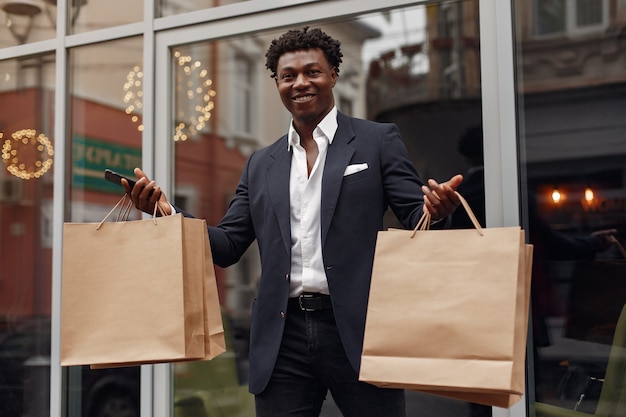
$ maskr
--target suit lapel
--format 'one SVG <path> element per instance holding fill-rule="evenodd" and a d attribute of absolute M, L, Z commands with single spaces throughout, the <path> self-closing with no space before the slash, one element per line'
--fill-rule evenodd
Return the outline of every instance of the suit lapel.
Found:
<path fill-rule="evenodd" d="M 323 244 L 327 235 L 339 196 L 343 179 L 343 174 L 355 151 L 353 147 L 349 144 L 355 136 L 349 118 L 338 112 L 338 128 L 332 143 L 328 148 L 322 182 L 321 221 L 321 238 Z M 291 164 L 291 153 L 287 149 L 287 136 L 285 135 L 271 155 L 273 159 L 267 170 L 267 179 L 270 196 L 278 221 L 280 231 L 286 250 L 290 254 L 291 240 L 290 217 L 290 197 L 289 184 Z"/>
<path fill-rule="evenodd" d="M 273 161 L 269 166 L 267 170 L 267 182 L 270 196 L 277 218 L 281 234 L 287 253 L 290 253 L 291 247 L 290 212 L 290 195 L 289 184 L 291 164 L 291 152 L 288 151 L 287 136 L 285 135 L 279 142 L 277 146 L 271 155 Z"/>
<path fill-rule="evenodd" d="M 322 182 L 321 221 L 321 236 L 322 244 L 324 244 L 336 206 L 341 188 L 344 173 L 355 151 L 353 147 L 349 144 L 354 137 L 354 133 L 349 118 L 338 112 L 338 128 L 332 143 L 328 148 Z"/>

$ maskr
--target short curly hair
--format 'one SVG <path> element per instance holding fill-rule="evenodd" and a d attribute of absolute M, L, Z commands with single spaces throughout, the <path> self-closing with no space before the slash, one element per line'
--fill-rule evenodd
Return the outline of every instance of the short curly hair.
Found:
<path fill-rule="evenodd" d="M 339 66 L 342 61 L 342 54 L 340 48 L 340 42 L 331 37 L 318 28 L 309 29 L 308 26 L 300 30 L 290 30 L 282 35 L 277 39 L 272 40 L 271 44 L 266 54 L 266 68 L 271 71 L 271 78 L 277 78 L 277 72 L 278 60 L 284 53 L 291 52 L 298 50 L 317 48 L 321 49 L 329 63 L 336 69 L 336 73 L 339 74 Z"/>

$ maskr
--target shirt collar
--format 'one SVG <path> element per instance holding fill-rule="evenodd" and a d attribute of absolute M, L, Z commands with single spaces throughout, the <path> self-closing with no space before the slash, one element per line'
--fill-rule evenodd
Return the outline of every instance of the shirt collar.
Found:
<path fill-rule="evenodd" d="M 337 118 L 338 111 L 335 105 L 333 107 L 317 126 L 313 134 L 319 133 L 323 134 L 328 140 L 331 145 L 338 127 Z M 293 118 L 289 126 L 288 138 L 288 150 L 290 151 L 292 147 L 300 142 L 300 138 L 293 125 Z"/>

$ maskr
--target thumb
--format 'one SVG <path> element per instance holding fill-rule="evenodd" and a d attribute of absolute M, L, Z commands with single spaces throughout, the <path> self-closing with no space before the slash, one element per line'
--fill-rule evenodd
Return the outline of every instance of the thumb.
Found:
<path fill-rule="evenodd" d="M 146 177 L 147 179 L 147 175 L 138 167 L 136 167 L 133 172 L 137 179 L 142 179 L 140 178 Z"/>

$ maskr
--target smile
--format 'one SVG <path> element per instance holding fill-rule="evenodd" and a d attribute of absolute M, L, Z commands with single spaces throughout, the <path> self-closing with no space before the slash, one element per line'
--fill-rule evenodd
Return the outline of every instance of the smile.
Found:
<path fill-rule="evenodd" d="M 302 96 L 294 97 L 293 100 L 297 102 L 302 102 L 307 101 L 313 98 L 315 96 L 313 95 L 304 95 L 306 96 Z"/>

